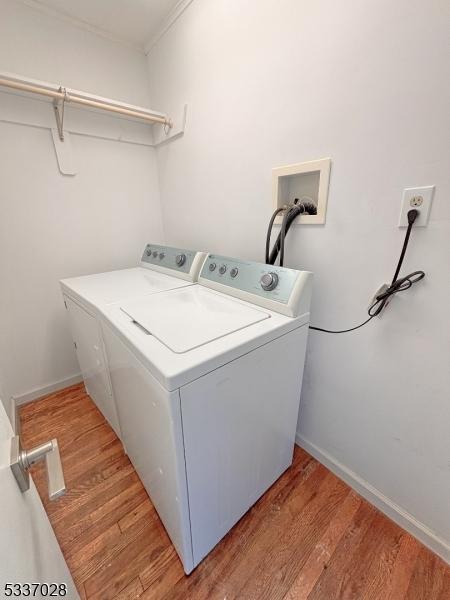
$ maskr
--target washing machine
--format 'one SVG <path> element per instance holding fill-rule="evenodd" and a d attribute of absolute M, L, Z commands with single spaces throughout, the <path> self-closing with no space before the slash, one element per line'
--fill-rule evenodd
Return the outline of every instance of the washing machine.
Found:
<path fill-rule="evenodd" d="M 110 377 L 100 328 L 101 308 L 115 302 L 121 302 L 191 285 L 196 282 L 206 254 L 189 250 L 151 244 L 147 244 L 138 267 L 60 280 L 65 306 L 68 312 L 70 327 L 80 368 L 87 392 L 117 434 L 121 439 L 121 431 L 111 387 Z"/>
<path fill-rule="evenodd" d="M 312 273 L 208 254 L 196 285 L 165 291 L 143 298 L 128 300 L 103 307 L 102 331 L 124 445 L 179 555 L 186 573 L 190 573 L 245 513 L 292 463 L 308 329 L 312 281 Z"/>

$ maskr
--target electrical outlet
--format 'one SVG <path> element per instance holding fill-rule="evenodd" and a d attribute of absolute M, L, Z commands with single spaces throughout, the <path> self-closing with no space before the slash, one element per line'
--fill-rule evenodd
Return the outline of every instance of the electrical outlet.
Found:
<path fill-rule="evenodd" d="M 423 205 L 423 197 L 420 195 L 418 195 L 411 198 L 410 199 L 410 206 L 415 208 L 419 207 Z"/>
<path fill-rule="evenodd" d="M 419 214 L 414 224 L 414 227 L 422 226 L 426 226 L 428 222 L 435 186 L 426 186 L 428 187 L 414 188 L 408 188 L 404 190 L 402 200 L 400 216 L 398 226 L 401 227 L 407 227 L 408 225 L 407 215 L 410 209 L 414 209 L 418 210 Z"/>

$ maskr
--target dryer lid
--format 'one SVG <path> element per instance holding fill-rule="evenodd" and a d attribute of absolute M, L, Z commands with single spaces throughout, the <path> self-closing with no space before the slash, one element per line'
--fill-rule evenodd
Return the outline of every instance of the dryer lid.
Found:
<path fill-rule="evenodd" d="M 184 353 L 206 344 L 263 320 L 270 318 L 269 314 L 223 295 L 200 286 L 196 285 L 161 293 L 136 301 L 124 304 L 121 308 L 129 317 L 175 353 Z"/>
<path fill-rule="evenodd" d="M 133 268 L 77 277 L 63 280 L 64 286 L 77 295 L 96 305 L 117 302 L 124 302 L 138 296 L 148 295 L 176 288 L 192 285 L 192 283 L 181 279 L 141 267 Z"/>

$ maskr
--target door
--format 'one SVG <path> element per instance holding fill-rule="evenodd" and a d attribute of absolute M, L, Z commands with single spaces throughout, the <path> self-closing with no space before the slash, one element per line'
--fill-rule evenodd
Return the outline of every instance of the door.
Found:
<path fill-rule="evenodd" d="M 65 295 L 64 299 L 68 310 L 72 335 L 75 345 L 78 360 L 85 384 L 88 393 L 111 426 L 120 439 L 121 437 L 117 413 L 112 393 L 109 377 L 109 370 L 107 366 L 100 326 L 97 319 Z"/>
<path fill-rule="evenodd" d="M 13 432 L 2 402 L 0 400 L 0 598 L 21 597 L 49 598 L 54 591 L 53 596 L 77 600 L 79 596 L 36 489 L 32 481 L 29 490 L 22 494 L 10 468 L 10 446 Z M 8 584 L 21 584 L 21 587 L 9 587 Z M 31 584 L 50 584 L 36 586 Z M 23 584 L 30 584 L 29 588 Z"/>

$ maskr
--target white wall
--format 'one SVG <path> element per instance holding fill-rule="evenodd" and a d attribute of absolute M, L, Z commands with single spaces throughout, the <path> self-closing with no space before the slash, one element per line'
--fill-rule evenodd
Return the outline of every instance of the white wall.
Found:
<path fill-rule="evenodd" d="M 449 299 L 450 227 L 448 125 L 447 28 L 448 2 L 410 0 L 284 1 L 196 0 L 149 54 L 152 101 L 170 111 L 185 101 L 190 106 L 185 137 L 157 151 L 166 242 L 262 261 L 266 226 L 271 212 L 271 167 L 330 156 L 333 161 L 327 220 L 325 227 L 299 227 L 289 235 L 287 265 L 315 271 L 312 323 L 329 328 L 345 328 L 361 322 L 374 291 L 392 276 L 405 232 L 396 227 L 403 187 L 436 184 L 436 194 L 428 228 L 414 231 L 404 266 L 405 272 L 424 268 L 428 277 L 412 290 L 396 298 L 383 316 L 356 333 L 334 336 L 311 332 L 299 424 L 299 441 L 356 485 L 357 481 L 382 506 L 450 560 L 450 523 L 448 512 L 450 493 L 450 378 Z"/>
<path fill-rule="evenodd" d="M 23 3 L 19 0 L 0 0 L 0 25 L 1 37 L 0 70 L 13 72 L 33 78 L 62 84 L 67 87 L 81 90 L 123 101 L 145 106 L 149 104 L 149 90 L 147 82 L 146 63 L 144 54 L 124 44 L 118 43 L 71 25 L 67 21 L 52 17 Z"/>
<path fill-rule="evenodd" d="M 61 175 L 58 170 L 50 129 L 6 123 L 14 111 L 14 120 L 28 122 L 48 111 L 50 125 L 54 127 L 51 105 L 0 92 L 0 367 L 5 407 L 10 409 L 9 395 L 20 396 L 76 375 L 79 371 L 58 286 L 60 278 L 136 265 L 146 240 L 162 241 L 162 226 L 154 149 L 149 146 L 79 135 L 71 136 L 78 173 L 75 177 Z M 148 81 L 145 56 L 134 50 L 77 28 L 14 1 L 0 0 L 0 69 L 137 104 L 149 106 Z M 85 111 L 78 111 L 74 120 L 85 129 L 113 138 L 127 123 Z M 145 132 L 140 137 L 152 137 Z"/>

